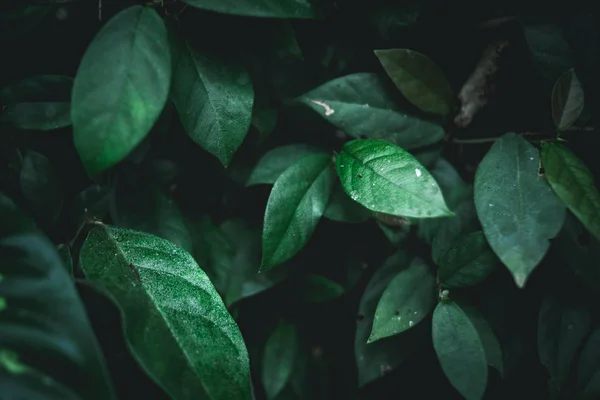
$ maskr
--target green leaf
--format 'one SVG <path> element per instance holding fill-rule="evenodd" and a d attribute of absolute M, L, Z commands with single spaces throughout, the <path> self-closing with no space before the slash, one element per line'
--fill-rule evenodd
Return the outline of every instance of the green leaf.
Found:
<path fill-rule="evenodd" d="M 75 217 L 75 225 L 82 225 L 86 219 L 104 219 L 109 211 L 109 190 L 106 186 L 102 186 L 97 184 L 93 184 L 79 192 L 75 197 L 72 206 L 72 211 Z"/>
<path fill-rule="evenodd" d="M 593 399 L 600 397 L 600 328 L 596 328 L 589 337 L 585 345 L 582 350 L 577 367 L 577 387 L 581 395 L 581 397 L 576 398 Z"/>
<path fill-rule="evenodd" d="M 498 266 L 499 262 L 496 256 L 490 248 L 482 231 L 478 231 L 466 235 L 455 240 L 450 248 L 442 258 L 438 275 L 439 283 L 445 287 L 452 288 L 456 288 L 473 286 L 483 282 L 492 271 Z"/>
<path fill-rule="evenodd" d="M 408 268 L 398 273 L 389 283 L 378 302 L 371 334 L 367 342 L 371 343 L 383 338 L 395 335 L 411 328 L 423 320 L 435 306 L 437 298 L 435 277 L 422 259 L 414 258 Z"/>
<path fill-rule="evenodd" d="M 3 397 L 35 399 L 95 399 L 102 400 L 115 398 L 101 351 L 85 311 L 69 275 L 54 245 L 36 229 L 32 221 L 5 195 L 0 194 L 0 332 L 0 382 Z"/>
<path fill-rule="evenodd" d="M 260 139 L 262 142 L 275 130 L 278 119 L 278 110 L 270 101 L 266 92 L 268 89 L 260 86 L 254 81 L 254 99 L 252 109 L 251 125 L 258 130 Z"/>
<path fill-rule="evenodd" d="M 387 239 L 394 247 L 398 247 L 403 245 L 409 237 L 411 229 L 410 223 L 397 227 L 392 227 L 385 224 L 379 221 L 377 221 L 378 226 L 381 230 L 384 235 Z"/>
<path fill-rule="evenodd" d="M 574 69 L 571 68 L 560 77 L 555 83 L 552 94 L 552 116 L 556 127 L 558 131 L 564 131 L 571 127 L 577 120 L 581 114 L 584 108 L 584 94 L 583 89 Z"/>
<path fill-rule="evenodd" d="M 311 19 L 317 19 L 321 17 L 322 13 L 320 9 L 315 6 L 311 0 L 182 0 L 193 7 L 226 14 L 231 14 L 243 16 L 270 18 L 288 18 Z"/>
<path fill-rule="evenodd" d="M 275 28 L 272 32 L 273 37 L 272 38 L 273 42 L 271 51 L 273 51 L 278 57 L 283 58 L 290 56 L 290 55 L 302 60 L 304 59 L 301 49 L 297 40 L 294 28 L 290 20 L 277 20 L 273 27 Z"/>
<path fill-rule="evenodd" d="M 455 103 L 455 97 L 451 87 L 444 74 L 437 64 L 423 54 L 407 49 L 389 49 L 387 50 L 375 50 L 374 52 L 383 67 L 396 86 L 408 100 L 423 111 L 446 116 L 451 113 Z"/>
<path fill-rule="evenodd" d="M 518 287 L 523 287 L 529 275 L 544 257 L 549 247 L 549 240 L 557 235 L 563 224 L 565 216 L 565 208 L 554 194 L 545 179 L 538 174 L 539 160 L 539 151 L 519 135 L 508 133 L 497 140 L 482 160 L 476 172 L 474 186 L 475 207 L 486 237 L 492 249 L 512 274 Z"/>
<path fill-rule="evenodd" d="M 155 183 L 152 178 L 131 168 L 123 168 L 114 178 L 110 196 L 110 213 L 113 223 L 119 227 L 142 231 L 166 239 L 187 251 L 192 252 L 192 241 L 179 208 L 169 194 Z"/>
<path fill-rule="evenodd" d="M 121 310 L 126 338 L 133 354 L 150 376 L 174 399 L 252 399 L 251 391 L 248 354 L 240 331 L 208 278 L 188 253 L 166 240 L 144 233 L 105 225 L 92 230 L 82 246 L 80 257 L 81 266 L 89 279 L 104 289 Z"/>
<path fill-rule="evenodd" d="M 0 101 L 3 105 L 7 105 L 31 102 L 51 102 L 55 101 L 62 102 L 69 102 L 73 84 L 73 80 L 71 77 L 59 75 L 36 75 L 24 79 L 5 87 L 0 90 Z"/>
<path fill-rule="evenodd" d="M 63 206 L 63 194 L 61 186 L 60 178 L 54 167 L 48 158 L 42 154 L 32 151 L 27 151 L 24 156 L 19 180 L 21 191 L 30 211 L 36 218 L 56 222 L 59 216 Z"/>
<path fill-rule="evenodd" d="M 549 386 L 550 392 L 555 398 L 566 382 L 576 355 L 591 327 L 591 319 L 588 311 L 579 307 L 573 307 L 562 303 L 552 298 L 545 298 L 542 303 L 538 319 L 537 348 L 541 363 L 545 365 L 550 375 Z"/>
<path fill-rule="evenodd" d="M 314 154 L 302 158 L 293 164 L 280 175 L 272 188 L 265 212 L 264 220 L 261 271 L 265 271 L 274 267 L 293 257 L 308 241 L 321 217 L 329 200 L 335 178 L 334 172 L 331 166 L 331 156 L 324 154 Z"/>
<path fill-rule="evenodd" d="M 359 223 L 367 221 L 372 216 L 372 212 L 360 204 L 350 198 L 346 193 L 338 180 L 334 187 L 327 206 L 324 212 L 323 216 L 333 221 L 352 223 Z"/>
<path fill-rule="evenodd" d="M 171 29 L 170 34 L 173 64 L 173 82 L 171 95 L 185 131 L 193 141 L 218 158 L 225 167 L 229 164 L 235 152 L 242 143 L 250 127 L 254 97 L 253 87 L 248 73 L 238 61 L 227 59 L 207 49 L 193 45 Z"/>
<path fill-rule="evenodd" d="M 457 303 L 450 301 L 439 302 L 433 314 L 433 320 L 432 333 L 433 345 L 443 371 L 454 388 L 468 400 L 478 400 L 483 398 L 487 386 L 488 374 L 487 358 L 484 346 L 477 329 L 469 317 Z"/>
<path fill-rule="evenodd" d="M 600 240 L 600 194 L 595 185 L 595 180 L 593 174 L 574 153 L 566 147 L 558 143 L 545 143 L 542 147 L 542 162 L 546 177 L 555 194 L 595 237 Z"/>
<path fill-rule="evenodd" d="M 443 220 L 439 228 L 434 234 L 432 242 L 432 258 L 437 265 L 441 265 L 444 257 L 452 247 L 457 238 L 463 235 L 474 232 L 480 228 L 472 196 L 468 196 L 455 209 L 455 216 Z"/>
<path fill-rule="evenodd" d="M 459 304 L 460 308 L 465 312 L 469 319 L 476 329 L 485 351 L 486 355 L 487 363 L 494 368 L 503 376 L 504 374 L 504 361 L 502 349 L 496 336 L 487 322 L 476 308 L 463 304 Z"/>
<path fill-rule="evenodd" d="M 409 265 L 409 260 L 403 250 L 398 250 L 375 272 L 368 284 L 361 298 L 358 310 L 358 318 L 354 345 L 358 374 L 358 386 L 362 387 L 388 373 L 400 365 L 415 351 L 419 349 L 424 337 L 423 330 L 428 326 L 424 323 L 418 324 L 414 328 L 397 335 L 379 340 L 375 342 L 366 344 L 371 331 L 375 313 L 379 299 L 391 280 L 399 273 Z"/>
<path fill-rule="evenodd" d="M 524 21 L 523 25 L 526 42 L 537 66 L 542 75 L 548 84 L 552 85 L 563 73 L 574 66 L 573 54 L 560 26 L 555 23 L 541 23 Z"/>
<path fill-rule="evenodd" d="M 356 138 L 382 139 L 406 149 L 410 149 L 430 145 L 443 139 L 444 131 L 442 127 L 434 123 L 409 115 L 397 105 L 397 101 L 392 96 L 376 74 L 366 73 L 358 73 L 338 78 L 328 82 L 299 97 L 299 101 L 312 109 L 336 127 Z"/>
<path fill-rule="evenodd" d="M 336 159 L 337 172 L 346 193 L 354 200 L 373 211 L 406 217 L 427 218 L 451 216 L 452 212 L 447 207 L 437 182 L 425 168 L 409 153 L 400 147 L 378 140 L 355 140 L 346 143 Z"/>
<path fill-rule="evenodd" d="M 339 297 L 345 293 L 344 287 L 338 283 L 330 280 L 320 275 L 310 273 L 299 278 L 294 279 L 294 290 L 292 292 L 292 297 L 297 301 L 303 303 L 318 303 L 334 299 Z"/>
<path fill-rule="evenodd" d="M 324 151 L 314 146 L 303 144 L 293 144 L 291 145 L 281 146 L 273 149 L 264 154 L 255 167 L 247 181 L 246 186 L 258 184 L 273 184 L 281 174 L 295 162 L 305 156 L 315 154 L 323 154 Z"/>
<path fill-rule="evenodd" d="M 70 249 L 70 246 L 67 244 L 62 244 L 57 247 L 57 250 L 63 262 L 63 264 L 69 275 L 69 276 L 73 276 L 73 261 Z"/>
<path fill-rule="evenodd" d="M 290 381 L 299 349 L 298 334 L 296 327 L 292 324 L 282 320 L 276 327 L 267 340 L 262 361 L 262 380 L 265 390 L 268 399 L 273 399 L 279 394 Z"/>
<path fill-rule="evenodd" d="M 160 16 L 151 8 L 138 5 L 130 7 L 120 12 L 106 23 L 92 41 L 84 55 L 76 75 L 73 88 L 71 114 L 74 132 L 74 143 L 88 175 L 94 176 L 108 169 L 121 161 L 144 139 L 158 119 L 167 101 L 171 77 L 171 60 L 166 28 Z"/>

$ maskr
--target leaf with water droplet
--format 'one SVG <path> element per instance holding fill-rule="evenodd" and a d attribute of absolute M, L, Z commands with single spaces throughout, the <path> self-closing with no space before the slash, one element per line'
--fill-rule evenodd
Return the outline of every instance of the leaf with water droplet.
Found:
<path fill-rule="evenodd" d="M 476 172 L 474 185 L 475 207 L 485 235 L 492 249 L 512 274 L 517 286 L 523 288 L 529 275 L 544 257 L 550 245 L 549 240 L 557 235 L 563 224 L 566 213 L 565 207 L 556 196 L 544 178 L 538 175 L 539 153 L 537 149 L 522 137 L 512 133 L 507 133 L 497 140 L 482 160 Z"/>

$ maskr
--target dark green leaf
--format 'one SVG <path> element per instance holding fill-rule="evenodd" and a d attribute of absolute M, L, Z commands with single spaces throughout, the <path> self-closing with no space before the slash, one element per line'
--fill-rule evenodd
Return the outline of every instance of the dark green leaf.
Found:
<path fill-rule="evenodd" d="M 192 6 L 207 10 L 221 13 L 255 17 L 272 18 L 300 18 L 315 19 L 321 17 L 321 11 L 315 6 L 311 0 L 182 0 Z"/>
<path fill-rule="evenodd" d="M 377 221 L 379 227 L 385 236 L 388 240 L 393 246 L 398 247 L 405 243 L 405 242 L 409 237 L 411 229 L 410 223 L 397 227 L 392 227 L 388 225 L 384 224 L 379 221 Z"/>
<path fill-rule="evenodd" d="M 377 75 L 368 73 L 357 73 L 332 80 L 301 96 L 300 101 L 321 115 L 329 122 L 343 131 L 357 138 L 364 137 L 372 139 L 382 139 L 406 149 L 411 149 L 432 144 L 442 140 L 444 136 L 444 131 L 442 127 L 431 122 L 409 115 L 398 107 L 397 103 L 390 95 Z"/>
<path fill-rule="evenodd" d="M 291 295 L 298 301 L 304 303 L 316 303 L 330 300 L 338 297 L 344 294 L 345 291 L 343 286 L 320 275 L 313 274 L 309 274 L 294 280 L 294 287 L 297 288 L 297 292 Z"/>
<path fill-rule="evenodd" d="M 554 194 L 545 179 L 538 174 L 539 162 L 539 151 L 523 138 L 513 133 L 507 133 L 497 140 L 482 160 L 476 172 L 474 187 L 475 207 L 485 235 L 492 249 L 512 274 L 518 287 L 524 287 L 528 276 L 541 261 L 549 247 L 549 240 L 557 235 L 563 224 L 565 216 L 565 208 Z"/>
<path fill-rule="evenodd" d="M 108 226 L 102 226 L 92 230 L 83 245 L 80 256 L 81 265 L 88 278 L 106 291 L 122 311 L 125 334 L 132 352 L 142 366 L 166 391 L 174 399 L 252 399 L 251 391 L 248 354 L 240 331 L 208 278 L 188 253 L 166 240 L 145 233 Z"/>
<path fill-rule="evenodd" d="M 279 57 L 283 58 L 291 55 L 300 59 L 303 60 L 303 55 L 297 40 L 293 26 L 289 20 L 278 20 L 275 26 L 275 29 L 273 33 L 273 47 L 272 51 Z"/>
<path fill-rule="evenodd" d="M 498 266 L 499 262 L 496 256 L 490 248 L 482 231 L 478 231 L 466 235 L 454 241 L 451 247 L 442 258 L 438 276 L 439 283 L 445 287 L 452 288 L 456 288 L 472 286 L 481 283 Z"/>
<path fill-rule="evenodd" d="M 571 307 L 552 298 L 545 298 L 542 304 L 538 318 L 537 349 L 541 363 L 545 365 L 550 375 L 549 387 L 551 395 L 555 398 L 566 381 L 577 352 L 590 330 L 590 315 L 588 311 L 579 307 Z"/>
<path fill-rule="evenodd" d="M 54 245 L 36 229 L 32 221 L 7 197 L 0 193 L 0 332 L 0 385 L 3 397 L 30 399 L 95 399 L 102 400 L 115 399 L 100 349 L 72 281 Z"/>
<path fill-rule="evenodd" d="M 443 371 L 453 386 L 468 400 L 477 400 L 482 399 L 487 386 L 488 374 L 487 358 L 485 349 L 476 327 L 468 316 L 459 305 L 451 301 L 445 301 L 439 303 L 434 311 L 432 331 L 433 345 Z"/>
<path fill-rule="evenodd" d="M 381 64 L 396 86 L 409 101 L 424 111 L 445 116 L 452 112 L 455 102 L 455 97 L 451 87 L 439 66 L 426 56 L 420 53 L 407 49 L 390 49 L 388 50 L 375 50 L 375 54 L 378 58 Z"/>
<path fill-rule="evenodd" d="M 70 246 L 67 244 L 61 244 L 63 245 L 59 245 L 57 249 L 60 256 L 63 262 L 63 264 L 67 272 L 70 276 L 73 276 L 73 261 L 70 249 Z"/>
<path fill-rule="evenodd" d="M 336 168 L 345 191 L 351 198 L 372 211 L 407 217 L 422 218 L 429 218 L 453 215 L 446 205 L 438 184 L 428 171 L 409 153 L 400 147 L 378 140 L 356 140 L 346 143 L 336 159 Z"/>
<path fill-rule="evenodd" d="M 398 334 L 411 328 L 425 318 L 435 306 L 437 297 L 435 277 L 423 260 L 416 258 L 411 262 L 410 266 L 397 274 L 389 283 L 378 302 L 371 334 L 367 343 L 371 343 L 380 339 Z"/>
<path fill-rule="evenodd" d="M 97 184 L 93 184 L 79 192 L 74 199 L 73 210 L 76 220 L 76 224 L 82 224 L 85 219 L 101 219 L 105 218 L 109 210 L 109 190 L 106 186 L 102 186 Z"/>
<path fill-rule="evenodd" d="M 73 84 L 73 80 L 71 77 L 59 75 L 37 75 L 22 80 L 1 89 L 0 92 L 0 101 L 3 105 L 7 105 L 31 102 L 51 102 L 55 101 L 62 102 L 69 102 Z"/>
<path fill-rule="evenodd" d="M 331 156 L 324 154 L 314 154 L 302 158 L 293 164 L 280 175 L 272 188 L 265 212 L 263 234 L 261 271 L 265 271 L 274 267 L 293 257 L 306 243 L 312 234 L 324 211 L 329 200 L 335 178 Z"/>
<path fill-rule="evenodd" d="M 60 179 L 49 159 L 42 154 L 32 151 L 28 151 L 24 156 L 22 167 L 20 173 L 20 188 L 30 210 L 36 218 L 47 220 L 54 222 L 58 219 L 63 205 L 63 194 Z"/>
<path fill-rule="evenodd" d="M 593 174 L 574 153 L 566 147 L 558 143 L 545 143 L 542 147 L 542 162 L 546 177 L 555 194 L 596 238 L 600 240 L 600 194 L 595 184 L 595 180 Z"/>
<path fill-rule="evenodd" d="M 120 162 L 144 139 L 160 116 L 168 97 L 171 77 L 171 60 L 166 28 L 158 14 L 151 8 L 139 5 L 130 7 L 120 12 L 104 25 L 85 52 L 76 76 L 73 88 L 71 115 L 73 123 L 75 146 L 88 174 L 94 176 Z"/>
<path fill-rule="evenodd" d="M 563 131 L 568 129 L 574 124 L 581 114 L 584 108 L 584 94 L 583 89 L 576 74 L 574 69 L 569 69 L 555 83 L 552 94 L 552 116 L 556 127 L 558 131 Z"/>
<path fill-rule="evenodd" d="M 600 397 L 600 328 L 597 328 L 589 337 L 582 351 L 577 367 L 577 386 L 583 399 L 594 399 Z"/>
<path fill-rule="evenodd" d="M 247 181 L 246 186 L 258 184 L 273 184 L 282 173 L 296 161 L 305 156 L 313 154 L 324 153 L 324 151 L 314 146 L 303 144 L 293 144 L 291 145 L 281 146 L 273 149 L 264 154 L 255 167 Z"/>
<path fill-rule="evenodd" d="M 28 102 L 11 105 L 5 108 L 0 116 L 0 122 L 5 122 L 13 124 L 17 129 L 34 130 L 53 130 L 71 125 L 71 119 L 70 114 L 72 105 L 68 102 Z"/>
<path fill-rule="evenodd" d="M 363 294 L 359 304 L 357 326 L 354 345 L 355 355 L 358 371 L 358 385 L 361 387 L 381 377 L 396 368 L 410 355 L 418 349 L 424 336 L 423 330 L 428 325 L 423 322 L 414 328 L 397 335 L 379 340 L 373 343 L 366 344 L 371 331 L 377 304 L 382 294 L 389 283 L 395 276 L 409 265 L 409 260 L 404 252 L 400 250 L 385 261 L 384 265 L 375 272 Z"/>
<path fill-rule="evenodd" d="M 487 322 L 479 312 L 474 307 L 461 304 L 460 306 L 476 329 L 485 351 L 486 355 L 487 363 L 494 368 L 503 376 L 504 374 L 504 362 L 502 349 L 496 336 Z"/>
<path fill-rule="evenodd" d="M 298 333 L 294 325 L 286 321 L 282 321 L 277 325 L 275 329 L 269 337 L 266 344 L 264 354 L 262 360 L 262 381 L 267 395 L 267 399 L 273 399 L 283 390 L 290 380 L 296 360 L 297 354 L 299 350 L 298 339 Z"/>
<path fill-rule="evenodd" d="M 274 130 L 276 126 L 278 118 L 278 110 L 270 101 L 266 92 L 267 88 L 262 87 L 255 82 L 254 83 L 254 99 L 252 109 L 252 113 L 251 122 L 252 126 L 258 130 L 261 141 L 264 141 Z"/>
<path fill-rule="evenodd" d="M 538 68 L 548 84 L 553 85 L 556 80 L 565 72 L 574 66 L 574 62 L 572 52 L 559 25 L 552 23 L 541 23 L 525 21 L 524 26 L 525 39 L 533 58 L 536 63 Z"/>
<path fill-rule="evenodd" d="M 432 258 L 437 265 L 441 265 L 444 257 L 453 245 L 457 238 L 461 236 L 475 231 L 479 229 L 479 225 L 475 208 L 472 197 L 468 196 L 456 207 L 454 216 L 448 219 L 444 219 L 440 225 L 438 230 L 434 232 L 434 236 L 432 242 Z"/>
<path fill-rule="evenodd" d="M 328 204 L 323 216 L 334 221 L 352 223 L 359 223 L 364 222 L 372 216 L 372 212 L 360 204 L 353 200 L 348 196 L 339 182 L 336 182 L 334 187 Z"/>

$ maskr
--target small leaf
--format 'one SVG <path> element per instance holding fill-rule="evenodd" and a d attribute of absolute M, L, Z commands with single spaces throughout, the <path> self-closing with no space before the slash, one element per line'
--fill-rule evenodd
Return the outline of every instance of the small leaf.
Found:
<path fill-rule="evenodd" d="M 92 230 L 82 246 L 80 257 L 81 265 L 87 277 L 105 290 L 121 310 L 126 338 L 133 354 L 146 371 L 173 399 L 252 399 L 251 391 L 248 354 L 240 331 L 208 278 L 188 253 L 166 240 L 144 233 L 105 225 Z M 169 360 L 168 365 L 164 363 L 165 358 Z"/>
<path fill-rule="evenodd" d="M 125 9 L 109 20 L 95 37 L 85 53 L 78 69 L 73 88 L 71 114 L 73 125 L 75 146 L 88 174 L 93 177 L 122 161 L 144 139 L 158 119 L 167 101 L 171 77 L 171 64 L 167 31 L 161 18 L 152 8 L 137 5 Z"/>
<path fill-rule="evenodd" d="M 577 387 L 581 396 L 577 398 L 593 399 L 600 397 L 600 328 L 596 328 L 591 334 L 581 352 L 581 355 L 577 367 Z"/>
<path fill-rule="evenodd" d="M 563 145 L 556 143 L 545 143 L 542 147 L 542 162 L 545 176 L 556 195 L 595 237 L 600 240 L 600 194 L 595 185 L 595 180 L 591 172 L 585 165 L 573 152 Z"/>
<path fill-rule="evenodd" d="M 591 320 L 589 312 L 585 309 L 572 307 L 561 303 L 554 298 L 545 298 L 541 307 L 538 319 L 537 348 L 541 363 L 545 365 L 550 375 L 549 385 L 550 393 L 555 397 L 566 382 L 576 355 L 584 339 L 590 330 Z"/>
<path fill-rule="evenodd" d="M 103 357 L 82 303 L 72 281 L 54 245 L 36 229 L 32 221 L 5 195 L 0 194 L 0 332 L 0 378 L 3 398 L 40 399 L 79 399 L 102 400 L 115 398 Z"/>
<path fill-rule="evenodd" d="M 564 131 L 571 127 L 580 116 L 584 108 L 584 93 L 581 85 L 575 73 L 575 69 L 569 69 L 555 83 L 552 94 L 552 114 L 555 125 L 558 131 Z"/>
<path fill-rule="evenodd" d="M 188 135 L 193 141 L 218 158 L 224 166 L 228 166 L 235 152 L 243 142 L 251 123 L 254 93 L 249 74 L 238 61 L 227 59 L 205 48 L 201 48 L 195 43 L 188 42 L 171 28 L 169 29 L 173 64 L 173 82 L 171 95 L 184 128 Z"/>
<path fill-rule="evenodd" d="M 322 215 L 329 200 L 335 178 L 334 172 L 331 166 L 331 156 L 324 154 L 314 154 L 302 158 L 293 164 L 280 175 L 272 188 L 265 212 L 264 221 L 261 271 L 265 271 L 274 267 L 293 257 L 306 243 L 314 231 Z"/>
<path fill-rule="evenodd" d="M 445 134 L 442 127 L 431 122 L 409 115 L 397 105 L 397 101 L 392 97 L 376 74 L 358 73 L 338 78 L 328 82 L 299 97 L 299 101 L 312 109 L 336 127 L 356 138 L 382 139 L 406 149 L 410 149 L 430 145 L 443 139 Z"/>
<path fill-rule="evenodd" d="M 216 12 L 243 16 L 269 18 L 289 18 L 312 19 L 318 19 L 322 14 L 321 10 L 316 7 L 311 0 L 209 0 L 183 0 L 185 3 L 198 8 Z"/>
<path fill-rule="evenodd" d="M 267 399 L 273 399 L 281 392 L 291 379 L 293 369 L 299 349 L 298 338 L 298 333 L 295 326 L 288 322 L 282 321 L 277 325 L 275 329 L 269 337 L 266 344 L 264 354 L 262 360 L 262 381 L 266 391 Z"/>
<path fill-rule="evenodd" d="M 455 103 L 454 93 L 443 72 L 433 61 L 423 54 L 407 49 L 391 49 L 387 50 L 375 50 L 375 54 L 378 58 L 381 64 L 396 86 L 409 101 L 425 112 L 443 115 L 449 115 Z"/>
<path fill-rule="evenodd" d="M 337 172 L 346 193 L 354 200 L 373 211 L 406 217 L 423 218 L 429 218 L 453 215 L 446 205 L 438 184 L 428 171 L 409 153 L 401 148 L 379 140 L 356 140 L 346 143 L 336 159 Z"/>
<path fill-rule="evenodd" d="M 406 331 L 424 319 L 435 306 L 436 302 L 436 279 L 422 259 L 414 259 L 408 268 L 397 274 L 389 283 L 382 295 L 376 309 L 372 331 L 368 343 Z"/>
<path fill-rule="evenodd" d="M 454 388 L 468 400 L 479 400 L 483 398 L 487 386 L 488 374 L 488 364 L 485 349 L 476 327 L 468 316 L 458 304 L 451 301 L 445 301 L 438 304 L 433 313 L 433 320 L 432 333 L 433 345 L 443 371 Z"/>
<path fill-rule="evenodd" d="M 39 219 L 54 222 L 58 219 L 63 206 L 63 194 L 60 179 L 56 170 L 48 158 L 42 154 L 32 151 L 27 151 L 24 156 L 19 180 L 21 191 L 27 203 L 29 209 L 34 216 Z"/>
<path fill-rule="evenodd" d="M 246 186 L 258 184 L 273 184 L 281 174 L 295 162 L 306 155 L 324 153 L 324 151 L 314 146 L 303 144 L 294 144 L 290 145 L 282 146 L 273 149 L 264 154 L 255 167 L 247 181 Z"/>
<path fill-rule="evenodd" d="M 476 172 L 474 186 L 475 206 L 486 237 L 492 249 L 512 274 L 517 286 L 523 288 L 530 274 L 541 261 L 549 248 L 549 240 L 557 235 L 563 224 L 565 216 L 565 208 L 554 194 L 545 179 L 538 174 L 539 160 L 539 151 L 519 135 L 508 133 L 497 140 L 482 160 Z"/>
<path fill-rule="evenodd" d="M 490 248 L 482 231 L 478 231 L 466 235 L 454 241 L 454 243 L 442 258 L 438 277 L 439 283 L 445 287 L 454 288 L 473 286 L 483 282 L 492 271 L 498 266 L 499 262 L 496 256 Z"/>
<path fill-rule="evenodd" d="M 334 187 L 328 204 L 323 216 L 328 219 L 340 222 L 353 223 L 359 223 L 367 221 L 372 216 L 372 212 L 360 204 L 350 198 L 346 193 L 338 180 Z"/>

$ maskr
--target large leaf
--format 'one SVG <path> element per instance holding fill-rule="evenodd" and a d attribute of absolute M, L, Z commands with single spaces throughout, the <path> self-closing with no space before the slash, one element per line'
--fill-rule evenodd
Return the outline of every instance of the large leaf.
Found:
<path fill-rule="evenodd" d="M 63 205 L 63 194 L 60 179 L 56 170 L 48 158 L 42 154 L 34 151 L 27 151 L 24 156 L 19 180 L 21 191 L 31 213 L 38 219 L 54 222 L 58 219 Z"/>
<path fill-rule="evenodd" d="M 563 131 L 571 127 L 579 117 L 584 109 L 584 94 L 583 89 L 574 69 L 570 69 L 561 76 L 555 83 L 552 94 L 552 116 L 556 127 L 558 131 Z"/>
<path fill-rule="evenodd" d="M 90 280 L 104 289 L 121 310 L 126 338 L 132 352 L 142 366 L 164 389 L 173 399 L 252 399 L 251 391 L 248 354 L 240 331 L 208 278 L 188 253 L 166 240 L 144 233 L 105 225 L 92 230 L 83 245 L 80 256 L 81 267 Z"/>
<path fill-rule="evenodd" d="M 566 381 L 570 372 L 575 357 L 585 337 L 590 332 L 590 315 L 588 311 L 580 307 L 571 307 L 552 298 L 545 298 L 541 307 L 538 319 L 537 348 L 541 363 L 545 365 L 550 375 L 549 386 L 551 395 L 555 398 Z"/>
<path fill-rule="evenodd" d="M 354 345 L 358 374 L 358 383 L 361 387 L 381 377 L 396 368 L 410 355 L 418 349 L 424 337 L 424 329 L 428 328 L 427 324 L 422 323 L 409 330 L 397 335 L 379 340 L 372 343 L 367 343 L 371 331 L 375 313 L 379 299 L 391 280 L 400 272 L 409 265 L 409 260 L 404 252 L 399 250 L 385 261 L 383 265 L 377 270 L 369 282 L 361 298 L 358 313 L 358 318 Z"/>
<path fill-rule="evenodd" d="M 265 271 L 274 267 L 293 257 L 306 243 L 315 229 L 327 205 L 335 179 L 331 157 L 326 154 L 317 154 L 304 157 L 293 164 L 280 175 L 272 188 L 265 212 L 264 220 L 261 271 Z"/>
<path fill-rule="evenodd" d="M 32 221 L 5 195 L 0 194 L 0 332 L 0 385 L 3 398 L 44 399 L 95 399 L 102 400 L 115 398 L 101 352 L 82 304 L 64 265 L 53 244 L 36 229 Z"/>
<path fill-rule="evenodd" d="M 423 260 L 415 258 L 408 268 L 397 274 L 390 282 L 381 296 L 376 309 L 372 331 L 368 339 L 368 343 L 406 331 L 424 319 L 435 306 L 437 297 L 435 277 Z"/>
<path fill-rule="evenodd" d="M 529 275 L 544 257 L 549 247 L 549 240 L 557 235 L 563 224 L 565 216 L 565 208 L 554 194 L 543 176 L 538 175 L 539 159 L 539 151 L 519 135 L 508 133 L 497 140 L 482 160 L 476 172 L 474 186 L 475 206 L 486 237 L 492 249 L 512 274 L 517 286 L 523 287 Z"/>
<path fill-rule="evenodd" d="M 337 172 L 346 193 L 354 200 L 373 211 L 406 217 L 423 218 L 449 216 L 453 213 L 447 208 L 439 186 L 431 175 L 411 154 L 399 147 L 380 140 L 356 140 L 346 143 L 336 159 Z"/>
<path fill-rule="evenodd" d="M 284 171 L 295 162 L 301 158 L 307 155 L 320 153 L 324 153 L 324 151 L 314 146 L 303 144 L 294 144 L 290 145 L 282 146 L 273 149 L 264 154 L 255 167 L 247 181 L 246 186 L 258 184 L 273 184 Z"/>
<path fill-rule="evenodd" d="M 221 13 L 255 17 L 272 18 L 292 18 L 315 19 L 320 17 L 322 13 L 320 9 L 310 0 L 183 0 L 185 3 L 198 8 Z"/>
<path fill-rule="evenodd" d="M 282 320 L 276 327 L 267 340 L 262 360 L 262 379 L 268 399 L 273 399 L 281 392 L 290 380 L 296 360 L 297 354 L 299 350 L 298 335 L 296 327 L 290 323 Z"/>
<path fill-rule="evenodd" d="M 358 73 L 335 79 L 324 84 L 303 95 L 299 99 L 302 103 L 308 106 L 332 124 L 348 134 L 358 138 L 382 139 L 407 149 L 411 149 L 432 144 L 442 140 L 444 136 L 444 131 L 442 127 L 431 122 L 409 115 L 397 105 L 397 101 L 391 96 L 377 75 L 368 73 Z"/>
<path fill-rule="evenodd" d="M 449 115 L 455 103 L 454 93 L 442 70 L 433 61 L 423 54 L 407 49 L 391 49 L 387 50 L 375 50 L 375 54 L 378 58 L 381 64 L 396 86 L 409 101 L 425 112 L 443 115 Z"/>
<path fill-rule="evenodd" d="M 546 177 L 555 194 L 596 238 L 600 240 L 600 194 L 595 184 L 595 180 L 593 174 L 578 157 L 570 150 L 561 144 L 557 143 L 545 143 L 542 147 L 542 162 Z"/>
<path fill-rule="evenodd" d="M 589 337 L 581 352 L 581 356 L 577 365 L 577 386 L 580 393 L 584 399 L 594 399 L 600 397 L 600 328 L 596 328 Z"/>
<path fill-rule="evenodd" d="M 456 288 L 472 286 L 482 282 L 498 266 L 499 262 L 496 256 L 490 248 L 482 231 L 478 231 L 463 236 L 455 240 L 450 248 L 441 259 L 440 267 L 438 275 L 439 283 L 445 287 L 452 288 Z"/>
<path fill-rule="evenodd" d="M 488 366 L 485 348 L 476 327 L 467 314 L 457 303 L 450 301 L 445 301 L 439 303 L 434 311 L 432 331 L 433 345 L 443 371 L 453 386 L 468 400 L 477 400 L 482 399 L 486 389 L 488 377 Z"/>
<path fill-rule="evenodd" d="M 243 142 L 251 123 L 254 94 L 252 83 L 248 73 L 239 62 L 221 57 L 213 52 L 196 46 L 184 39 L 173 30 L 170 30 L 170 38 L 173 56 L 173 85 L 171 95 L 185 130 L 192 140 L 217 157 L 225 167 L 229 164 L 235 152 Z"/>
<path fill-rule="evenodd" d="M 160 16 L 151 8 L 138 5 L 123 10 L 106 23 L 86 50 L 76 75 L 73 88 L 71 112 L 74 132 L 74 143 L 88 175 L 93 176 L 111 167 L 122 160 L 145 138 L 160 115 L 168 98 L 171 76 L 171 60 L 166 28 Z"/>

